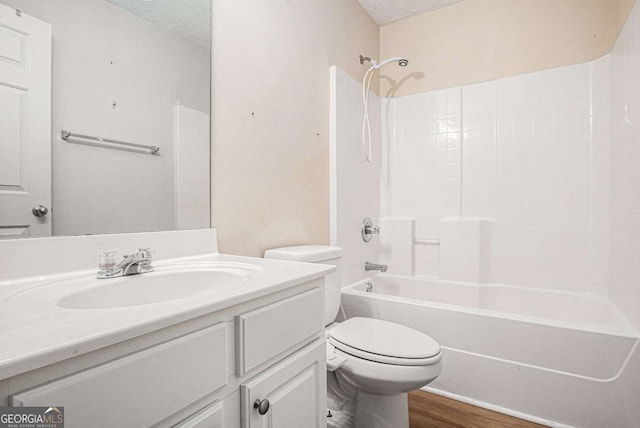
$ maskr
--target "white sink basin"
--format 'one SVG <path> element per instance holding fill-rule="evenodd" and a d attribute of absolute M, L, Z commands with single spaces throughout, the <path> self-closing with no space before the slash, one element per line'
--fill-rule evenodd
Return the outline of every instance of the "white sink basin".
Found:
<path fill-rule="evenodd" d="M 156 271 L 149 273 L 108 279 L 78 278 L 61 282 L 61 286 L 68 286 L 74 283 L 83 282 L 87 284 L 80 290 L 62 297 L 57 303 L 58 307 L 73 309 L 93 309 L 126 307 L 161 303 L 194 297 L 216 292 L 236 285 L 246 280 L 260 269 L 256 266 L 239 263 L 189 263 L 171 266 L 156 267 Z"/>

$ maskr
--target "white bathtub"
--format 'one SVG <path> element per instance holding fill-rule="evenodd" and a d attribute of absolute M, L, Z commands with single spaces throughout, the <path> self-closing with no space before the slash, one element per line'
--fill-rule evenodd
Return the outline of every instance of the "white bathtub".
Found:
<path fill-rule="evenodd" d="M 640 358 L 637 351 L 638 333 L 631 328 L 621 313 L 607 298 L 582 294 L 574 294 L 498 285 L 480 285 L 380 275 L 342 289 L 342 302 L 346 317 L 365 316 L 384 319 L 404 324 L 425 332 L 438 340 L 444 350 L 443 373 L 428 389 L 532 420 L 558 426 L 603 427 L 632 427 L 640 418 Z M 366 292 L 367 283 L 373 284 L 372 292 Z"/>

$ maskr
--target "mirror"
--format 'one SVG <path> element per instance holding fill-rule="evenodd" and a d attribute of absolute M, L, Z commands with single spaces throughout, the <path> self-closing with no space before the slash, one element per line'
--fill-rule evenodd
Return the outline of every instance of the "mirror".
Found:
<path fill-rule="evenodd" d="M 46 122 L 29 117 L 21 122 L 25 104 L 12 88 L 17 86 L 3 80 L 3 67 L 19 65 L 21 56 L 36 66 L 37 43 L 20 41 L 33 30 L 13 29 L 14 24 L 0 23 L 0 111 L 6 119 L 14 108 L 16 120 L 0 125 L 0 172 L 0 191 L 14 189 L 16 195 L 32 188 L 38 174 L 47 179 L 46 168 L 50 166 L 50 200 L 44 195 L 25 203 L 0 198 L 0 237 L 98 234 L 204 228 L 210 227 L 210 68 L 211 0 L 0 0 L 6 21 L 9 6 L 13 15 L 23 15 L 17 26 L 33 17 L 50 25 L 52 43 L 50 87 L 51 102 L 49 113 L 51 158 L 39 168 L 33 159 L 47 156 L 46 145 L 25 163 L 25 147 L 35 144 L 24 135 L 35 135 L 29 126 Z M 28 99 L 29 104 L 47 112 L 48 105 L 34 97 Z M 20 210 L 25 220 L 5 220 L 10 210 Z M 158 147 L 157 154 L 152 151 L 140 146 Z M 41 208 L 32 212 L 32 205 Z"/>

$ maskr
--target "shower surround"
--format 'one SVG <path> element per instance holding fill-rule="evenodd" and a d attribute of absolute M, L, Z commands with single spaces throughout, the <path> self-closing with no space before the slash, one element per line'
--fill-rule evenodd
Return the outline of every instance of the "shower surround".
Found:
<path fill-rule="evenodd" d="M 435 281 L 507 287 L 525 292 L 556 293 L 561 297 L 581 295 L 614 302 L 628 326 L 624 335 L 637 341 L 640 322 L 640 230 L 637 219 L 640 214 L 640 147 L 636 143 L 640 135 L 640 6 L 635 6 L 611 53 L 590 62 L 395 98 L 371 98 L 370 112 L 379 108 L 379 140 L 374 139 L 372 164 L 366 164 L 359 136 L 363 110 L 359 83 L 337 69 L 332 68 L 332 124 L 331 243 L 345 247 L 345 287 L 367 277 L 362 267 L 364 260 L 388 264 L 390 276 L 418 282 L 427 289 Z M 631 353 L 627 370 L 620 371 L 620 394 L 621 418 L 610 421 L 610 426 L 623 426 L 633 416 L 640 390 L 637 355 Z M 457 390 L 447 390 L 447 385 L 436 385 L 445 393 L 459 394 L 465 399 L 482 401 L 507 411 L 527 413 L 526 408 L 492 390 L 488 395 L 461 378 L 452 383 Z M 359 224 L 366 215 L 381 225 L 381 234 L 367 244 L 360 240 Z M 545 418 L 560 423 L 587 417 L 566 418 L 549 406 Z M 510 383 L 508 372 L 495 383 Z M 455 358 L 447 368 L 456 372 Z M 584 396 L 598 396 L 597 388 Z M 558 403 L 567 397 L 549 397 Z"/>
<path fill-rule="evenodd" d="M 372 98 L 372 103 L 381 103 L 380 138 L 371 164 L 366 164 L 359 139 L 362 107 L 358 92 L 359 84 L 337 69 L 333 70 L 339 90 L 336 103 L 336 142 L 332 157 L 336 179 L 332 187 L 333 242 L 389 263 L 389 272 L 483 283 L 500 283 L 574 292 L 608 294 L 609 273 L 610 55 L 592 62 L 470 85 L 445 89 L 396 98 Z M 354 227 L 367 215 L 384 224 L 379 243 L 359 244 L 359 230 Z M 354 274 L 345 279 L 345 284 L 361 278 Z"/>
<path fill-rule="evenodd" d="M 433 245 L 416 245 L 414 271 L 418 274 L 453 280 L 507 284 L 604 294 L 608 283 L 608 214 L 609 56 L 592 62 L 477 84 L 383 100 L 383 145 L 386 149 L 382 167 L 386 180 L 382 180 L 380 217 L 387 218 L 407 217 L 415 219 L 415 237 L 441 242 L 440 247 Z"/>

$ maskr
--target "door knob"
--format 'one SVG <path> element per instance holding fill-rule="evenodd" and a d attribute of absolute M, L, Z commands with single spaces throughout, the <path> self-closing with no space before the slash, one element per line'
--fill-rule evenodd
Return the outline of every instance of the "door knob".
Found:
<path fill-rule="evenodd" d="M 260 415 L 264 415 L 268 412 L 270 405 L 270 404 L 267 398 L 263 400 L 257 399 L 254 403 L 253 407 L 257 410 Z"/>
<path fill-rule="evenodd" d="M 42 205 L 37 205 L 32 208 L 32 212 L 34 216 L 38 217 L 42 217 L 46 215 L 49 211 L 48 208 Z"/>

